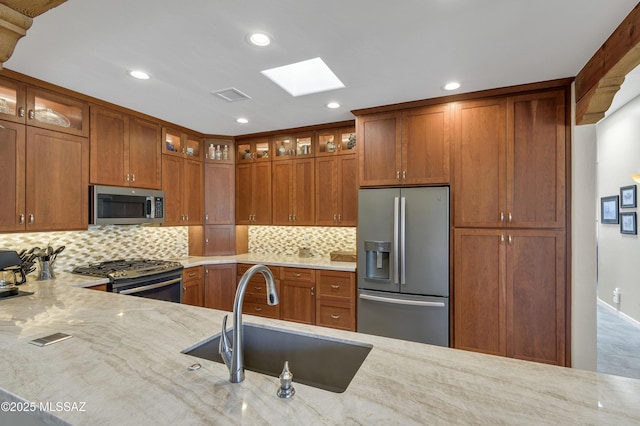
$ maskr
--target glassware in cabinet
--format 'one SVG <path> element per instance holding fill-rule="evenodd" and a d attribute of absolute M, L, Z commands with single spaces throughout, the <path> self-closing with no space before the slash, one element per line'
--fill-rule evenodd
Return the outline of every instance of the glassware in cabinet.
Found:
<path fill-rule="evenodd" d="M 307 134 L 303 134 L 295 136 L 295 142 L 296 150 L 295 154 L 299 156 L 314 156 L 313 146 L 314 148 L 314 142 L 313 133 L 309 133 Z"/>
<path fill-rule="evenodd" d="M 78 100 L 55 93 L 44 90 L 28 87 L 27 90 L 27 106 L 26 123 L 33 126 L 84 136 L 88 136 L 88 117 L 89 111 L 88 104 Z"/>
<path fill-rule="evenodd" d="M 164 143 L 163 144 L 163 153 L 177 155 L 182 157 L 184 147 L 183 140 L 183 136 L 178 132 L 163 128 L 162 131 L 163 135 L 162 139 Z"/>
<path fill-rule="evenodd" d="M 290 136 L 284 136 L 275 136 L 273 139 L 273 150 L 275 154 L 275 160 L 286 159 L 290 158 L 295 155 L 294 137 Z"/>

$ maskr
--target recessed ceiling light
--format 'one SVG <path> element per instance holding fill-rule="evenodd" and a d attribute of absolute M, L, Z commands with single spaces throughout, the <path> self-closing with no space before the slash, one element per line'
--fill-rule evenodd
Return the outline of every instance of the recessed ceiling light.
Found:
<path fill-rule="evenodd" d="M 257 46 L 262 47 L 268 46 L 271 42 L 271 39 L 267 34 L 259 32 L 257 32 L 249 35 L 249 41 L 253 44 Z"/>
<path fill-rule="evenodd" d="M 444 86 L 444 90 L 445 90 L 449 91 L 458 89 L 461 86 L 460 83 L 456 82 L 450 82 Z"/>
<path fill-rule="evenodd" d="M 323 62 L 321 58 L 316 58 L 295 63 L 262 71 L 260 72 L 294 97 L 346 87 L 327 65 Z"/>
<path fill-rule="evenodd" d="M 244 118 L 241 117 L 241 118 L 236 119 L 236 122 L 242 124 L 246 124 L 248 123 L 248 119 Z"/>
<path fill-rule="evenodd" d="M 139 70 L 133 70 L 129 72 L 129 75 L 137 79 L 146 80 L 150 78 L 150 75 L 147 73 L 143 71 Z"/>
<path fill-rule="evenodd" d="M 336 102 L 329 102 L 326 106 L 331 109 L 336 109 L 340 107 L 341 105 L 340 103 Z"/>

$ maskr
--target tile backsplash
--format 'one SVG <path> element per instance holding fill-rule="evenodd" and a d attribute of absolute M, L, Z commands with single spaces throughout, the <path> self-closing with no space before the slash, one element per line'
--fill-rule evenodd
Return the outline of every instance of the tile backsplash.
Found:
<path fill-rule="evenodd" d="M 64 244 L 65 250 L 56 258 L 55 271 L 70 271 L 73 267 L 94 262 L 127 258 L 145 258 L 164 259 L 188 256 L 188 227 L 164 227 L 141 225 L 91 225 L 87 231 L 73 231 L 11 234 L 0 234 L 0 247 L 18 251 L 36 246 L 43 248 L 50 244 L 55 248 Z"/>
<path fill-rule="evenodd" d="M 288 226 L 248 226 L 249 253 L 297 255 L 299 246 L 307 246 L 311 248 L 311 253 L 315 256 L 328 256 L 332 250 L 356 251 L 356 227 L 310 227 Z"/>

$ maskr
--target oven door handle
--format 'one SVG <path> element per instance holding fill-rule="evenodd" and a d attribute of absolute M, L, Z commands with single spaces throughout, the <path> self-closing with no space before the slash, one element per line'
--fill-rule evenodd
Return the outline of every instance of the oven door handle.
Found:
<path fill-rule="evenodd" d="M 171 285 L 182 281 L 182 278 L 179 278 L 171 280 L 148 285 L 120 291 L 119 294 L 132 294 L 163 287 Z"/>

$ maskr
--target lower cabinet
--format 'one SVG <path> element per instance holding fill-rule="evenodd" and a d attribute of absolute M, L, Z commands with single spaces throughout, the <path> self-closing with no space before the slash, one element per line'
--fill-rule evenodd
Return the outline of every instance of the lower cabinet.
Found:
<path fill-rule="evenodd" d="M 566 357 L 566 305 L 565 236 L 563 231 L 489 229 L 456 229 L 454 233 L 455 244 L 454 255 L 455 274 L 454 287 L 454 347 L 491 354 L 563 366 L 567 364 Z"/>
<path fill-rule="evenodd" d="M 194 267 L 183 269 L 183 294 L 182 303 L 195 306 L 203 306 L 203 283 L 202 279 L 203 267 Z"/>
<path fill-rule="evenodd" d="M 243 313 L 276 319 L 280 318 L 280 304 L 272 306 L 268 305 L 267 301 L 266 280 L 262 274 L 256 274 L 251 278 L 245 291 L 245 295 L 243 303 Z M 276 266 L 268 266 L 274 276 L 274 279 L 279 296 L 281 296 L 280 280 L 281 268 Z M 246 271 L 254 265 L 246 264 L 237 264 L 237 281 L 238 283 Z"/>
<path fill-rule="evenodd" d="M 315 297 L 315 283 L 307 281 L 282 280 L 281 285 L 280 305 L 281 303 L 280 319 L 308 324 L 316 324 Z"/>
<path fill-rule="evenodd" d="M 355 273 L 341 271 L 323 270 L 316 270 L 317 291 L 316 302 L 316 325 L 347 330 L 352 331 L 356 331 L 356 286 Z"/>
<path fill-rule="evenodd" d="M 236 288 L 236 264 L 221 264 L 219 265 L 208 265 L 204 267 L 203 307 L 228 311 L 232 312 Z"/>

